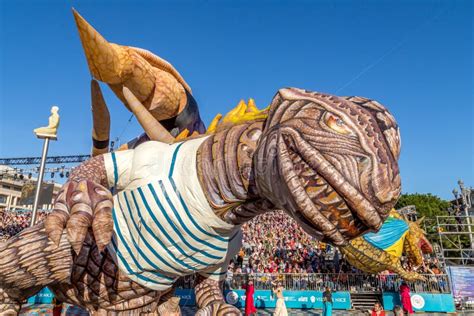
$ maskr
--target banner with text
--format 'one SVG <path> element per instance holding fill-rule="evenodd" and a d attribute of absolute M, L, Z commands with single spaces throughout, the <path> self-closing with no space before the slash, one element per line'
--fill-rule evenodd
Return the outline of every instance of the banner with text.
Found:
<path fill-rule="evenodd" d="M 467 298 L 474 298 L 474 267 L 470 266 L 451 266 L 447 267 L 448 273 L 451 280 L 452 291 L 453 295 L 456 299 Z"/>
<path fill-rule="evenodd" d="M 316 309 L 322 309 L 323 305 L 322 298 L 322 292 L 318 291 L 283 291 L 284 298 L 286 307 L 288 308 L 309 309 L 309 308 Z M 254 296 L 254 303 L 257 308 L 275 308 L 277 298 L 273 295 L 270 290 L 256 290 Z M 333 309 L 351 309 L 351 304 L 349 292 L 332 292 L 333 304 Z M 241 307 L 245 306 L 245 290 L 231 290 L 229 291 L 225 291 L 225 298 L 227 303 L 234 305 L 237 307 Z"/>

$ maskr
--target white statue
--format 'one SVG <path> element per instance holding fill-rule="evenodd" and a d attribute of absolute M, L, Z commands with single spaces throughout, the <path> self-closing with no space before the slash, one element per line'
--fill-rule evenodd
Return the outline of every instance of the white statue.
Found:
<path fill-rule="evenodd" d="M 54 106 L 51 109 L 51 114 L 49 118 L 49 122 L 48 126 L 44 127 L 40 127 L 35 129 L 34 130 L 35 135 L 39 138 L 47 138 L 56 139 L 57 137 L 57 130 L 59 125 L 60 119 L 60 117 L 58 113 L 60 107 Z"/>

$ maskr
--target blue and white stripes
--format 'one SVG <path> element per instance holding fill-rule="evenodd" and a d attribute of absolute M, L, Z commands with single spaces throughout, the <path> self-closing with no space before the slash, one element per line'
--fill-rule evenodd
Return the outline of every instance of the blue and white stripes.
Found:
<path fill-rule="evenodd" d="M 120 268 L 133 280 L 152 289 L 163 290 L 171 286 L 177 277 L 197 272 L 220 278 L 224 276 L 228 261 L 233 254 L 228 252 L 230 241 L 239 243 L 239 229 L 221 221 L 213 212 L 207 202 L 198 181 L 195 164 L 197 148 L 203 139 L 198 139 L 193 141 L 172 145 L 155 142 L 148 142 L 135 149 L 133 155 L 128 150 L 123 158 L 120 151 L 105 158 L 110 185 L 119 186 L 118 192 L 114 197 L 114 210 L 113 214 L 115 235 L 110 250 L 116 253 L 116 258 Z M 120 176 L 126 177 L 128 181 L 123 181 Z"/>

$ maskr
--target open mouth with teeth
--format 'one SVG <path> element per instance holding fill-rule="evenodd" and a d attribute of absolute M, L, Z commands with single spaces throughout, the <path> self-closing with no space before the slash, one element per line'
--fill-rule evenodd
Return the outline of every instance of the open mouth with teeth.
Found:
<path fill-rule="evenodd" d="M 433 249 L 431 243 L 423 236 L 417 236 L 418 241 L 414 241 L 414 246 L 407 248 L 411 250 L 407 253 L 407 254 L 409 261 L 410 262 L 415 266 L 419 266 L 423 264 L 423 254 L 428 254 L 433 252 Z M 413 243 L 413 238 L 412 241 Z"/>
<path fill-rule="evenodd" d="M 335 189 L 303 160 L 301 156 L 290 150 L 290 157 L 294 164 L 295 171 L 299 178 L 308 196 L 314 204 L 318 205 L 321 213 L 332 223 L 336 226 L 343 236 L 349 239 L 359 236 L 361 233 L 369 229 L 356 217 L 344 200 Z M 311 225 L 309 220 L 303 213 L 301 219 Z"/>
<path fill-rule="evenodd" d="M 266 131 L 258 146 L 255 162 L 257 186 L 260 192 L 279 208 L 286 210 L 310 234 L 322 240 L 340 246 L 370 230 L 378 231 L 394 205 L 400 193 L 400 180 L 397 160 L 399 151 L 398 126 L 382 105 L 366 99 L 356 98 L 354 102 L 348 99 L 290 88 L 280 90 L 273 100 L 265 126 Z"/>
<path fill-rule="evenodd" d="M 433 252 L 433 248 L 431 244 L 426 238 L 422 237 L 419 242 L 418 244 L 419 248 L 423 254 L 428 254 Z"/>

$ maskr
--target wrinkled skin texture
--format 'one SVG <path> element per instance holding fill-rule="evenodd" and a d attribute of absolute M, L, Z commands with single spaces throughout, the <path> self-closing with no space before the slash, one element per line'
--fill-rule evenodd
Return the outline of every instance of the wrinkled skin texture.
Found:
<path fill-rule="evenodd" d="M 400 145 L 398 128 L 392 116 L 377 102 L 358 97 L 344 98 L 296 89 L 281 89 L 273 100 L 266 120 L 250 122 L 213 134 L 203 143 L 198 154 L 201 180 L 209 201 L 218 214 L 226 221 L 237 224 L 247 221 L 262 211 L 278 208 L 287 211 L 310 234 L 324 241 L 341 245 L 369 230 L 378 230 L 400 194 L 400 180 L 397 160 L 399 155 Z"/>
<path fill-rule="evenodd" d="M 310 234 L 324 241 L 343 246 L 366 231 L 379 229 L 400 194 L 400 181 L 397 161 L 399 153 L 398 127 L 389 113 L 377 102 L 361 98 L 343 98 L 297 89 L 281 89 L 274 98 L 265 117 L 219 130 L 203 141 L 197 152 L 197 168 L 201 186 L 210 205 L 218 216 L 229 223 L 240 224 L 267 210 L 283 209 L 291 216 Z M 123 276 L 106 250 L 100 253 L 99 249 L 108 244 L 112 235 L 110 195 L 104 186 L 107 182 L 102 157 L 98 156 L 87 162 L 74 171 L 70 182 L 66 183 L 51 215 L 47 218 L 44 229 L 40 224 L 13 238 L 0 249 L 0 259 L 9 254 L 21 254 L 19 259 L 27 269 L 34 265 L 50 262 L 52 257 L 60 261 L 52 267 L 47 266 L 42 276 L 29 283 L 25 283 L 29 276 L 26 272 L 18 271 L 18 278 L 12 279 L 3 274 L 4 266 L 0 266 L 0 286 L 4 291 L 4 298 L 0 308 L 12 307 L 12 302 L 20 303 L 23 297 L 15 296 L 18 291 L 34 292 L 40 286 L 49 285 L 60 298 L 98 313 L 158 313 L 158 305 L 168 293 L 146 289 Z M 239 310 L 224 303 L 219 283 L 202 277 L 196 285 L 196 298 L 200 315 L 239 315 Z M 36 239 L 41 240 L 33 257 L 23 250 L 28 242 Z M 51 275 L 59 265 L 69 272 L 58 279 Z M 102 224 L 93 226 L 97 219 Z M 8 259 L 1 263 L 8 266 Z"/>
<path fill-rule="evenodd" d="M 407 281 L 422 280 L 426 278 L 414 271 L 406 271 L 402 266 L 400 260 L 400 256 L 396 256 L 390 253 L 373 246 L 360 236 L 350 241 L 349 245 L 340 248 L 341 252 L 345 255 L 350 264 L 363 271 L 369 273 L 377 273 L 388 270 L 398 274 Z M 416 267 L 423 265 L 423 253 L 432 253 L 432 247 L 425 235 L 426 233 L 420 227 L 422 220 L 415 222 L 411 222 L 401 216 L 395 211 L 390 214 L 395 217 L 406 221 L 409 228 L 407 235 L 403 236 L 403 252 L 408 258 L 410 263 Z"/>

